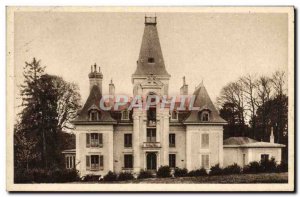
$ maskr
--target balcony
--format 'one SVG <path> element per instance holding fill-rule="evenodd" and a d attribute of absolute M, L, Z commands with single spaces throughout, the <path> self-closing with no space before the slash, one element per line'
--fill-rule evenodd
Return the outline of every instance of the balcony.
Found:
<path fill-rule="evenodd" d="M 161 148 L 161 143 L 159 142 L 144 142 L 142 147 L 145 148 Z"/>
<path fill-rule="evenodd" d="M 156 126 L 156 121 L 154 120 L 148 120 L 147 125 L 147 127 L 155 128 Z"/>

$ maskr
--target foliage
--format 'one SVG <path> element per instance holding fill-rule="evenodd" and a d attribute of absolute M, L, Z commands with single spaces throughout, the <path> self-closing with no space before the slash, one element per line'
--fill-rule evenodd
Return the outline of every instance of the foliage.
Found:
<path fill-rule="evenodd" d="M 243 173 L 257 173 L 261 172 L 261 170 L 260 163 L 256 161 L 252 161 L 254 162 L 251 162 L 243 168 Z"/>
<path fill-rule="evenodd" d="M 201 169 L 193 170 L 189 172 L 187 176 L 193 177 L 202 176 L 207 176 L 208 174 L 206 170 L 207 169 L 202 168 Z"/>
<path fill-rule="evenodd" d="M 288 164 L 284 162 L 281 162 L 277 167 L 277 172 L 288 172 Z"/>
<path fill-rule="evenodd" d="M 171 176 L 170 172 L 171 174 L 171 170 L 169 166 L 163 166 L 159 167 L 159 168 L 157 172 L 157 177 L 162 177 L 162 178 L 166 177 L 170 177 Z"/>
<path fill-rule="evenodd" d="M 65 170 L 52 170 L 38 169 L 24 170 L 26 171 L 16 169 L 15 171 L 14 178 L 15 183 L 61 183 L 78 181 L 79 179 L 78 173 L 75 169 L 71 170 L 63 169 Z"/>
<path fill-rule="evenodd" d="M 239 166 L 235 163 L 232 165 L 228 166 L 223 169 L 223 174 L 240 174 L 242 171 L 241 167 Z"/>
<path fill-rule="evenodd" d="M 101 175 L 97 175 L 89 174 L 81 178 L 81 181 L 88 182 L 94 182 L 102 180 L 101 179 Z"/>
<path fill-rule="evenodd" d="M 123 172 L 119 174 L 118 179 L 119 181 L 130 180 L 134 179 L 133 175 L 131 173 L 125 172 Z"/>
<path fill-rule="evenodd" d="M 211 167 L 209 174 L 210 175 L 222 175 L 223 174 L 223 170 L 224 169 L 220 168 L 219 164 L 215 164 L 217 165 Z"/>
<path fill-rule="evenodd" d="M 176 167 L 175 169 L 174 176 L 177 177 L 184 177 L 188 175 L 188 170 L 185 168 L 180 168 Z"/>
<path fill-rule="evenodd" d="M 275 159 L 273 157 L 269 160 L 264 160 L 260 162 L 260 171 L 263 172 L 276 172 L 277 170 L 277 165 Z"/>
<path fill-rule="evenodd" d="M 154 177 L 152 173 L 148 171 L 141 170 L 138 176 L 138 179 L 153 178 Z"/>
<path fill-rule="evenodd" d="M 109 182 L 116 181 L 117 179 L 117 174 L 111 171 L 110 171 L 104 176 L 103 180 L 104 178 L 104 181 Z"/>
<path fill-rule="evenodd" d="M 73 128 L 70 125 L 70 121 L 74 118 L 79 107 L 80 96 L 78 92 L 78 87 L 74 84 L 66 82 L 60 77 L 49 75 L 44 73 L 45 68 L 40 65 L 40 61 L 38 61 L 34 58 L 30 63 L 26 62 L 24 69 L 24 82 L 21 86 L 20 92 L 22 97 L 22 110 L 19 116 L 20 120 L 15 127 L 14 143 L 15 159 L 15 166 L 23 168 L 29 168 L 32 166 L 41 168 L 58 167 L 62 165 L 64 159 L 61 154 L 61 151 L 71 143 L 64 143 L 72 141 L 72 135 L 65 135 L 63 132 Z M 24 149 L 27 153 L 22 156 L 22 149 Z M 24 157 L 24 155 L 28 155 L 29 151 L 31 156 L 32 157 Z"/>

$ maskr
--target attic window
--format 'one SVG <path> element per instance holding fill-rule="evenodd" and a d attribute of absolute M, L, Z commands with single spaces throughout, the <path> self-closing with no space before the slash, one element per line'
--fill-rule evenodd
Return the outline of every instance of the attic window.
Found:
<path fill-rule="evenodd" d="M 209 120 L 209 112 L 207 111 L 203 111 L 199 113 L 200 117 L 199 115 L 201 121 L 206 122 L 210 121 Z"/>
<path fill-rule="evenodd" d="M 122 120 L 129 120 L 129 111 L 128 110 L 124 110 L 123 112 L 122 110 Z"/>
<path fill-rule="evenodd" d="M 148 63 L 154 63 L 155 61 L 156 60 L 152 57 L 149 57 L 148 59 Z"/>
<path fill-rule="evenodd" d="M 100 119 L 100 115 L 98 111 L 96 110 L 91 110 L 89 115 L 90 115 L 89 119 L 90 117 L 90 121 L 98 121 Z"/>

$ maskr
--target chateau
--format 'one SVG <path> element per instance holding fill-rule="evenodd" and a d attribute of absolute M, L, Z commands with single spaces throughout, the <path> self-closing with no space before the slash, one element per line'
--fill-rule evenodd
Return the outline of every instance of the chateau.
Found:
<path fill-rule="evenodd" d="M 120 172 L 127 171 L 138 174 L 142 170 L 156 171 L 161 166 L 167 165 L 171 167 L 185 168 L 192 170 L 202 168 L 209 170 L 211 166 L 218 164 L 223 167 L 224 151 L 230 151 L 227 157 L 231 157 L 230 152 L 235 154 L 226 165 L 234 164 L 236 154 L 240 154 L 239 158 L 241 165 L 247 164 L 253 157 L 248 150 L 237 144 L 238 138 L 234 138 L 226 141 L 226 150 L 223 146 L 223 126 L 227 123 L 219 115 L 217 110 L 210 98 L 202 82 L 191 95 L 195 96 L 194 105 L 199 110 L 172 110 L 168 107 L 160 108 L 152 104 L 148 110 L 141 110 L 137 108 L 128 109 L 127 105 L 120 109 L 107 111 L 100 108 L 99 103 L 102 97 L 102 85 L 103 75 L 96 65 L 89 72 L 90 93 L 83 107 L 79 112 L 77 119 L 73 122 L 76 127 L 75 131 L 76 137 L 76 149 L 64 151 L 66 159 L 66 168 L 76 167 L 82 177 L 87 174 L 104 175 L 109 171 Z M 142 42 L 135 72 L 132 75 L 133 96 L 139 95 L 143 97 L 150 95 L 156 95 L 160 97 L 168 94 L 170 75 L 166 69 L 158 35 L 156 17 L 145 17 L 145 24 Z M 257 146 L 262 146 L 257 154 L 268 155 L 280 159 L 281 150 L 280 145 L 266 142 L 267 148 L 259 142 Z M 178 94 L 183 95 L 188 95 L 188 86 L 184 80 Z M 115 87 L 112 81 L 109 85 L 109 95 L 115 95 Z M 274 153 L 265 153 L 275 149 Z M 110 100 L 112 105 L 114 100 Z"/>

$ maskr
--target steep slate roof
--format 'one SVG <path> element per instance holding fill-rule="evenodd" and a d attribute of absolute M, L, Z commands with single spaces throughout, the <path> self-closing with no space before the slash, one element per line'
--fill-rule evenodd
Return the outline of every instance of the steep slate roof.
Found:
<path fill-rule="evenodd" d="M 189 124 L 196 123 L 217 123 L 226 124 L 226 121 L 220 117 L 219 113 L 218 112 L 210 98 L 206 89 L 203 84 L 202 82 L 196 89 L 193 94 L 196 98 L 195 97 L 194 107 L 199 107 L 199 111 L 192 110 L 189 115 L 184 121 L 184 123 L 191 123 Z M 209 121 L 208 122 L 204 122 L 200 121 L 198 113 L 203 110 L 206 110 L 210 111 L 209 117 Z"/>
<path fill-rule="evenodd" d="M 166 71 L 164 62 L 161 48 L 159 40 L 158 33 L 156 26 L 156 16 L 155 18 L 151 17 L 145 17 L 145 26 L 140 51 L 139 58 L 137 62 L 137 67 L 135 72 L 132 76 L 143 76 L 152 74 L 155 75 L 166 76 L 170 76 L 168 72 Z M 148 58 L 154 58 L 154 63 L 148 63 Z M 149 19 L 153 20 L 151 22 L 147 21 Z"/>
<path fill-rule="evenodd" d="M 237 147 L 246 148 L 262 148 L 266 147 L 273 148 L 280 148 L 285 147 L 285 145 L 281 144 L 266 142 L 259 142 L 253 139 L 246 137 L 232 137 L 225 139 L 223 142 L 223 147 L 226 148 L 232 148 L 234 147 L 239 148 Z"/>
<path fill-rule="evenodd" d="M 86 101 L 84 106 L 78 114 L 78 117 L 75 119 L 74 124 L 80 124 L 80 122 L 87 122 L 87 121 L 91 122 L 93 121 L 89 121 L 89 110 L 92 108 L 96 108 L 101 113 L 100 118 L 100 120 L 93 122 L 106 123 L 112 123 L 116 121 L 111 117 L 110 111 L 105 111 L 100 109 L 100 101 L 102 97 L 102 94 L 98 86 L 94 85 L 91 90 L 89 96 Z"/>

